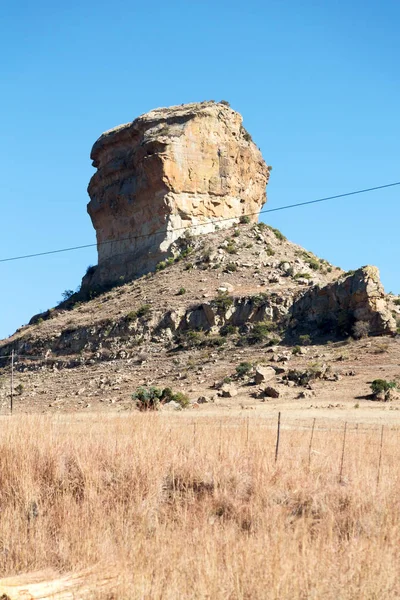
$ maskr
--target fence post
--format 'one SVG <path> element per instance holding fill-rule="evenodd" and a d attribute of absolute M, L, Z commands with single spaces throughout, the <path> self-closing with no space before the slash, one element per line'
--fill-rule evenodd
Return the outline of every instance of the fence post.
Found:
<path fill-rule="evenodd" d="M 377 488 L 378 488 L 380 480 L 380 475 L 381 463 L 382 455 L 383 439 L 384 425 L 382 424 L 380 440 L 380 444 L 379 459 L 378 463 L 377 482 L 376 484 Z"/>
<path fill-rule="evenodd" d="M 278 412 L 277 434 L 276 442 L 275 455 L 275 463 L 277 462 L 278 456 L 279 447 L 280 435 L 280 424 L 281 412 Z"/>
<path fill-rule="evenodd" d="M 12 416 L 13 410 L 13 403 L 14 383 L 14 350 L 13 348 L 11 355 L 11 380 L 10 387 L 11 385 L 10 394 L 10 413 Z"/>
<path fill-rule="evenodd" d="M 310 469 L 311 461 L 312 444 L 313 438 L 315 425 L 316 419 L 314 417 L 312 427 L 310 440 L 309 445 L 308 466 Z"/>
<path fill-rule="evenodd" d="M 339 483 L 342 483 L 343 464 L 344 462 L 345 444 L 346 438 L 347 422 L 345 422 L 344 429 L 343 440 L 342 449 L 341 462 L 340 466 Z"/>

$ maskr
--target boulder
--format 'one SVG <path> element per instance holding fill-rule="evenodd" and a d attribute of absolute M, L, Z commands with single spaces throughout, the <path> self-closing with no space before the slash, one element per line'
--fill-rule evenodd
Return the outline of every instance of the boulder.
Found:
<path fill-rule="evenodd" d="M 268 386 L 264 389 L 264 394 L 266 397 L 277 398 L 280 396 L 280 392 L 279 391 L 276 387 Z"/>
<path fill-rule="evenodd" d="M 226 383 L 221 386 L 220 390 L 222 397 L 230 398 L 233 397 L 237 396 L 238 392 L 237 388 L 232 384 L 228 384 Z"/>
<path fill-rule="evenodd" d="M 257 366 L 255 372 L 255 384 L 258 385 L 265 382 L 269 381 L 275 378 L 276 374 L 276 370 L 271 367 Z"/>
<path fill-rule="evenodd" d="M 216 226 L 224 228 L 237 223 L 241 215 L 249 214 L 250 221 L 257 222 L 259 212 L 266 200 L 265 188 L 269 178 L 269 169 L 263 159 L 260 151 L 242 125 L 242 116 L 223 103 L 201 102 L 152 110 L 129 123 L 107 131 L 95 142 L 90 155 L 96 170 L 88 186 L 89 199 L 88 211 L 97 234 L 98 252 L 98 265 L 83 278 L 83 287 L 111 284 L 122 280 L 128 280 L 154 269 L 157 264 L 171 254 L 171 244 L 187 233 L 187 227 L 193 236 L 215 231 Z"/>
<path fill-rule="evenodd" d="M 356 271 L 342 276 L 338 280 L 323 287 L 316 286 L 307 291 L 294 302 L 290 310 L 293 324 L 309 325 L 314 331 L 316 327 L 324 333 L 340 333 L 344 335 L 351 335 L 355 324 L 360 321 L 368 323 L 370 335 L 394 334 L 396 330 L 396 323 L 390 311 L 388 302 L 379 278 L 379 271 L 376 267 L 366 266 Z"/>
<path fill-rule="evenodd" d="M 173 401 L 169 401 L 171 402 L 166 403 L 162 406 L 163 410 L 172 411 L 178 411 L 182 410 L 182 406 L 177 402 Z"/>

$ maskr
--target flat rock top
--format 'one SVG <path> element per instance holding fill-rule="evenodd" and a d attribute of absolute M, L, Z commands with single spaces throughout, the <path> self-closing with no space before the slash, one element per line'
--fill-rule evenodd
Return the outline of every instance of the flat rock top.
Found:
<path fill-rule="evenodd" d="M 216 118 L 218 115 L 225 114 L 228 118 L 234 116 L 242 121 L 241 115 L 226 104 L 220 102 L 208 101 L 197 103 L 191 103 L 167 107 L 157 108 L 141 115 L 131 122 L 119 125 L 104 132 L 96 141 L 93 146 L 90 158 L 94 159 L 98 152 L 106 145 L 113 143 L 115 136 L 129 130 L 133 132 L 141 130 L 163 121 L 177 122 L 188 120 L 201 114 Z"/>

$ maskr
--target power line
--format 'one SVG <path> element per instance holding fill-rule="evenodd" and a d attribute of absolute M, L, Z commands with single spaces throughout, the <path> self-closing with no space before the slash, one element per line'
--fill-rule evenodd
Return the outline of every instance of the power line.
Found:
<path fill-rule="evenodd" d="M 102 242 L 83 245 L 24 255 L 0 259 L 0 263 L 15 261 L 67 252 L 94 247 L 117 242 L 127 241 L 131 241 L 163 234 L 168 233 L 169 229 L 164 229 L 148 234 L 142 234 L 111 240 L 107 240 Z M 384 189 L 400 185 L 400 181 L 369 188 L 361 189 L 341 194 L 321 198 L 309 201 L 292 204 L 241 215 L 243 217 L 256 216 L 260 214 L 264 214 L 325 202 L 330 200 L 342 198 Z M 233 221 L 241 217 L 236 217 L 222 218 L 188 226 L 174 228 L 173 231 L 192 230 L 197 227 L 202 227 L 209 224 L 214 225 L 222 222 Z"/>

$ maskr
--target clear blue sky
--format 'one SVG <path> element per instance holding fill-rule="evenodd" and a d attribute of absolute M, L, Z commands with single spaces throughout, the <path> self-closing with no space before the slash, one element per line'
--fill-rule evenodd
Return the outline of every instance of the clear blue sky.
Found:
<path fill-rule="evenodd" d="M 268 192 L 268 208 L 400 180 L 400 122 L 399 117 L 400 3 L 395 0 L 362 0 L 327 2 L 285 0 L 204 0 L 197 2 L 70 0 L 66 2 L 4 0 L 0 25 L 0 113 L 1 117 L 0 172 L 1 221 L 0 258 L 95 242 L 94 232 L 86 212 L 86 187 L 93 171 L 89 157 L 92 144 L 104 130 L 131 120 L 152 108 L 208 99 L 225 99 L 244 116 L 244 123 L 273 169 Z M 265 220 L 282 230 L 287 237 L 347 270 L 367 263 L 378 265 L 387 291 L 400 292 L 398 268 L 399 240 L 398 232 L 400 187 L 328 203 L 274 214 Z M 0 299 L 0 338 L 10 334 L 37 312 L 55 305 L 64 290 L 77 287 L 88 264 L 96 264 L 96 250 L 91 249 L 0 265 L 2 292 Z"/>

